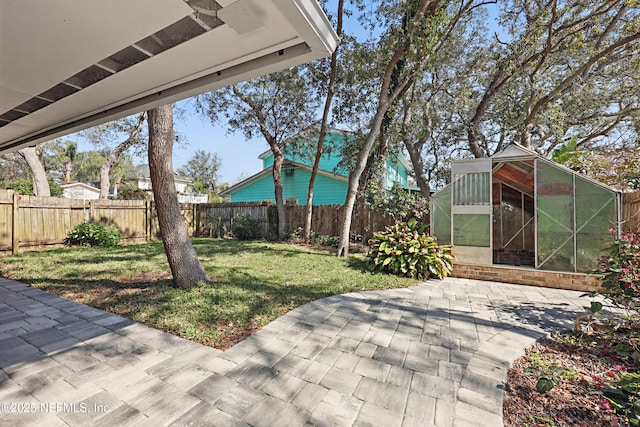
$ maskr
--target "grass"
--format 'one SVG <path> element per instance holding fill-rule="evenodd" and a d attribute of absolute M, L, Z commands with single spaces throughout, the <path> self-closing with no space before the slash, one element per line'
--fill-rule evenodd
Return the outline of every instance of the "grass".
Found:
<path fill-rule="evenodd" d="M 44 252 L 29 252 L 0 259 L 2 275 L 86 304 L 209 346 L 225 349 L 287 312 L 308 302 L 332 295 L 356 291 L 406 287 L 416 284 L 416 280 L 381 274 L 372 274 L 367 271 L 363 256 L 353 256 L 346 259 L 338 258 L 331 253 L 291 245 L 270 243 L 262 241 L 246 242 L 216 239 L 194 239 L 193 244 L 206 271 L 214 283 L 200 284 L 188 289 L 174 289 L 161 242 L 106 248 L 57 249 Z"/>

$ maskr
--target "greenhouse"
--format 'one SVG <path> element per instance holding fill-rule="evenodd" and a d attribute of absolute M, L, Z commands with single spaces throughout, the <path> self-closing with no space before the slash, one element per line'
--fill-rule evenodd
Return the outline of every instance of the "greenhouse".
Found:
<path fill-rule="evenodd" d="M 516 144 L 511 145 L 491 158 L 453 161 L 451 183 L 432 197 L 431 231 L 440 244 L 452 244 L 456 262 L 483 265 L 509 265 L 564 272 L 583 272 L 595 268 L 604 248 L 612 241 L 611 228 L 620 230 L 621 194 L 613 189 L 546 159 Z"/>

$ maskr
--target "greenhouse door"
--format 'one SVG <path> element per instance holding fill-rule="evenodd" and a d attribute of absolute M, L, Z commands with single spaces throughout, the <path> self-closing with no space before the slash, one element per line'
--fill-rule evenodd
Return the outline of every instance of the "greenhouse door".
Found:
<path fill-rule="evenodd" d="M 492 212 L 491 197 L 491 174 L 492 162 L 489 158 L 457 162 L 452 165 L 452 242 L 454 246 L 454 254 L 458 261 L 484 265 L 492 265 L 492 252 L 491 248 L 492 224 L 491 216 Z"/>

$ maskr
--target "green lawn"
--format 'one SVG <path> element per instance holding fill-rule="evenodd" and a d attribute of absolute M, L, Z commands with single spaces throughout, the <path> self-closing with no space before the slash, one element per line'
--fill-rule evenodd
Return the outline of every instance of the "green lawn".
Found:
<path fill-rule="evenodd" d="M 173 288 L 170 274 L 161 242 L 101 249 L 95 248 L 60 249 L 43 252 L 29 252 L 0 259 L 2 275 L 66 297 L 131 319 L 185 338 L 221 349 L 227 348 L 283 314 L 303 304 L 327 296 L 361 290 L 386 289 L 411 286 L 418 281 L 381 274 L 372 274 L 367 271 L 362 256 L 353 256 L 347 259 L 337 258 L 334 254 L 286 244 L 275 244 L 262 241 L 250 242 L 213 239 L 194 239 L 193 244 L 208 275 L 213 279 L 213 283 L 199 285 L 186 290 Z"/>

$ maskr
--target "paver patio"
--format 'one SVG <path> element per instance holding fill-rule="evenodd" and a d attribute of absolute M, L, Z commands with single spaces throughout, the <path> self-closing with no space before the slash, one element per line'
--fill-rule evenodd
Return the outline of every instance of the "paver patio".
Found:
<path fill-rule="evenodd" d="M 577 292 L 453 278 L 427 282 L 411 288 L 346 294 L 311 302 L 283 316 L 225 352 L 194 343 L 11 280 L 0 279 L 0 426 L 144 426 L 149 425 L 198 426 L 502 426 L 503 389 L 510 363 L 523 354 L 524 348 L 550 332 L 570 328 L 576 316 L 585 312 L 586 300 Z"/>

